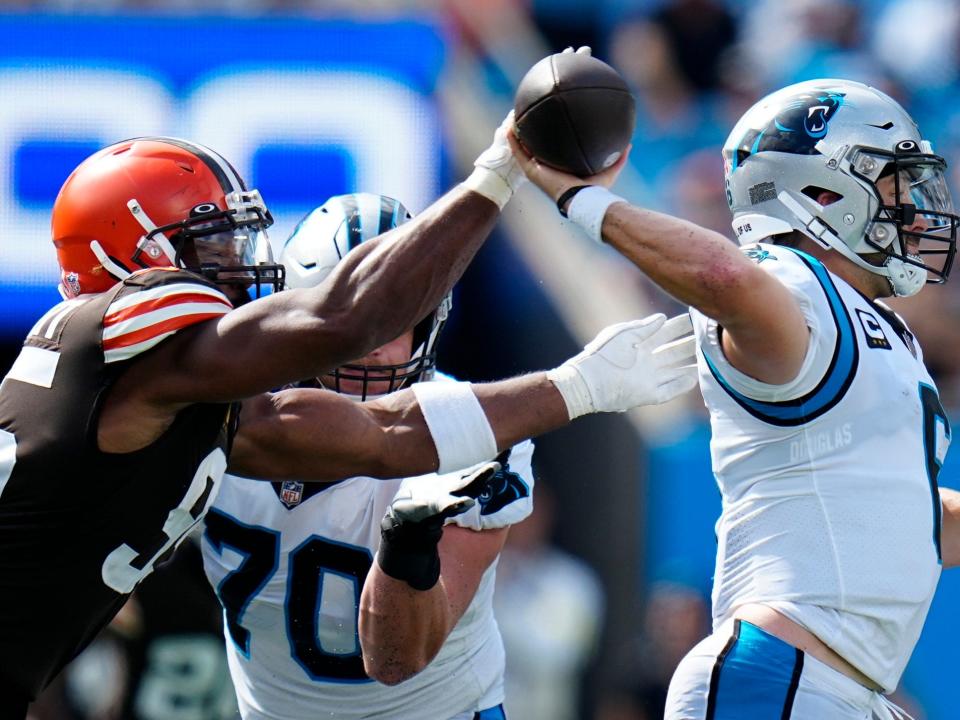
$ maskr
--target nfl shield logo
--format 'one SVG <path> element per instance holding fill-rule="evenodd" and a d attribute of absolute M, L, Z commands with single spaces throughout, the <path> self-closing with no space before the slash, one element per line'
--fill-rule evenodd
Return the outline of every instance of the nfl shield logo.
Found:
<path fill-rule="evenodd" d="M 299 481 L 284 481 L 281 486 L 280 497 L 281 502 L 289 508 L 300 503 L 302 499 L 304 484 Z"/>

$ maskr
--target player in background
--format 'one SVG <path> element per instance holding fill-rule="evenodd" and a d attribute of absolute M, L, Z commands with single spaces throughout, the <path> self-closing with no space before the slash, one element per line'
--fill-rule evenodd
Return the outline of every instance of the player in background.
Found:
<path fill-rule="evenodd" d="M 332 485 L 258 481 L 227 474 L 207 520 L 203 548 L 207 576 L 224 606 L 226 645 L 243 718 L 291 719 L 309 717 L 319 711 L 330 718 L 502 718 L 504 651 L 491 606 L 497 559 L 510 525 L 528 516 L 533 506 L 532 444 L 528 439 L 498 455 L 501 467 L 476 506 L 450 520 L 440 535 L 439 521 L 424 540 L 424 553 L 438 548 L 439 576 L 419 590 L 384 573 L 374 559 L 381 544 L 381 522 L 396 497 L 416 496 L 437 483 L 436 475 L 386 481 L 360 476 Z M 411 218 L 397 199 L 361 193 L 333 197 L 306 216 L 292 233 L 281 256 L 289 287 L 316 287 L 357 246 Z M 448 294 L 433 313 L 411 330 L 360 359 L 300 385 L 327 388 L 355 401 L 384 396 L 416 383 L 448 383 L 452 379 L 436 372 L 436 346 L 452 302 Z"/>
<path fill-rule="evenodd" d="M 954 259 L 958 221 L 945 180 L 945 160 L 935 155 L 908 114 L 895 101 L 871 87 L 843 80 L 817 80 L 790 86 L 759 101 L 736 125 L 723 149 L 728 197 L 741 250 L 722 236 L 685 221 L 634 206 L 608 191 L 623 163 L 587 181 L 544 167 L 514 146 L 524 170 L 589 236 L 612 245 L 676 298 L 691 305 L 699 351 L 700 385 L 711 416 L 713 466 L 723 499 L 713 597 L 714 633 L 686 655 L 672 679 L 666 713 L 668 720 L 715 718 L 835 718 L 893 717 L 884 693 L 895 689 L 918 637 L 941 571 L 941 505 L 935 480 L 950 438 L 950 427 L 916 340 L 899 317 L 879 301 L 881 297 L 914 295 L 928 282 L 945 282 Z"/>
<path fill-rule="evenodd" d="M 0 718 L 22 720 L 29 700 L 106 625 L 136 586 L 203 519 L 229 461 L 233 471 L 263 478 L 333 481 L 363 473 L 379 477 L 453 470 L 486 460 L 520 439 L 563 425 L 580 413 L 623 410 L 637 404 L 659 402 L 689 387 L 686 370 L 671 366 L 688 352 L 683 346 L 653 355 L 658 342 L 684 330 L 660 316 L 608 329 L 598 344 L 557 369 L 495 384 L 447 383 L 444 390 L 424 395 L 402 390 L 387 401 L 355 404 L 332 393 L 302 389 L 258 395 L 299 378 L 317 376 L 388 341 L 435 309 L 481 244 L 518 180 L 503 126 L 469 178 L 412 221 L 362 246 L 318 288 L 277 293 L 233 309 L 222 284 L 240 305 L 250 285 L 279 284 L 280 270 L 259 250 L 271 218 L 257 191 L 247 190 L 230 164 L 210 149 L 171 138 L 144 138 L 112 145 L 87 159 L 70 175 L 55 203 L 52 222 L 65 300 L 36 323 L 0 389 L 0 687 Z"/>

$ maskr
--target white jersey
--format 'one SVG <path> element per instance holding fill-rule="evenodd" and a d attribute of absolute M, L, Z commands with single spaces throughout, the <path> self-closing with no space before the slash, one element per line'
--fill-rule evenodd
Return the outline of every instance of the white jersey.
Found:
<path fill-rule="evenodd" d="M 809 255 L 785 247 L 763 244 L 745 249 L 746 254 L 783 283 L 797 299 L 811 331 L 809 349 L 798 378 L 782 387 L 763 384 L 732 368 L 721 351 L 717 323 L 692 311 L 699 350 L 700 385 L 711 417 L 713 469 L 722 494 L 722 514 L 717 524 L 718 550 L 713 595 L 714 627 L 722 625 L 740 605 L 757 602 L 769 605 L 805 627 L 888 692 L 896 686 L 918 638 L 941 572 L 939 538 L 941 506 L 935 480 L 949 444 L 950 427 L 916 341 L 900 319 L 886 307 L 871 302 Z"/>
<path fill-rule="evenodd" d="M 225 635 L 230 669 L 244 720 L 279 720 L 377 718 L 396 720 L 445 720 L 495 706 L 503 701 L 504 649 L 492 609 L 496 562 L 486 571 L 473 600 L 432 663 L 418 675 L 391 688 L 365 676 L 357 632 L 360 591 L 380 543 L 380 521 L 398 490 L 408 482 L 431 482 L 435 474 L 404 480 L 379 480 L 359 476 L 331 486 L 294 482 L 272 483 L 227 475 L 206 523 L 203 546 L 205 572 L 224 607 Z M 495 479 L 494 494 L 452 522 L 478 530 L 503 527 L 523 519 L 532 511 L 532 442 L 524 441 L 513 448 Z"/>

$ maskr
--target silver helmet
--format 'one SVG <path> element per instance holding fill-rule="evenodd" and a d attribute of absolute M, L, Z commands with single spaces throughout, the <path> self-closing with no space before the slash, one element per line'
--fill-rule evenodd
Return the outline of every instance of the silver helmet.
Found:
<path fill-rule="evenodd" d="M 930 143 L 922 138 L 915 122 L 897 102 L 875 88 L 853 81 L 826 79 L 793 84 L 762 99 L 740 119 L 725 143 L 723 152 L 728 203 L 733 213 L 733 228 L 741 244 L 747 245 L 797 230 L 823 247 L 836 250 L 862 268 L 887 278 L 895 295 L 913 295 L 926 282 L 945 282 L 955 256 L 958 221 L 945 177 L 946 161 L 933 153 Z"/>
<path fill-rule="evenodd" d="M 305 216 L 286 241 L 279 260 L 286 271 L 286 288 L 307 288 L 316 286 L 325 280 L 348 252 L 362 243 L 395 228 L 412 219 L 412 215 L 398 200 L 377 194 L 356 193 L 334 196 Z M 452 306 L 452 295 L 448 294 L 434 311 L 414 327 L 411 358 L 408 362 L 371 368 L 356 364 L 343 365 L 317 381 L 324 386 L 340 393 L 343 381 L 360 384 L 362 389 L 358 397 L 363 400 L 378 396 L 367 391 L 374 382 L 379 389 L 385 385 L 389 393 L 413 383 L 430 380 L 436 373 L 436 343 Z"/>

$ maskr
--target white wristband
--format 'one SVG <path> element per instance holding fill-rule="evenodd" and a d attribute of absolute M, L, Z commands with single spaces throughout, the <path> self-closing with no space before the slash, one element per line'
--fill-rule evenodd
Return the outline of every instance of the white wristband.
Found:
<path fill-rule="evenodd" d="M 586 382 L 579 372 L 574 366 L 564 364 L 547 372 L 547 377 L 557 388 L 565 402 L 570 420 L 595 411 Z"/>
<path fill-rule="evenodd" d="M 484 196 L 496 204 L 502 210 L 512 197 L 514 190 L 507 181 L 493 170 L 483 167 L 476 167 L 471 174 L 461 183 L 466 187 Z"/>
<path fill-rule="evenodd" d="M 602 186 L 591 186 L 581 190 L 575 194 L 569 204 L 567 212 L 567 217 L 581 227 L 589 237 L 598 242 L 602 242 L 602 225 L 604 217 L 610 205 L 617 202 L 627 202 L 624 198 L 614 194 Z"/>
<path fill-rule="evenodd" d="M 435 445 L 439 460 L 438 474 L 442 474 L 472 466 L 495 458 L 498 453 L 495 436 L 487 418 L 469 383 L 465 382 L 427 382 L 413 384 L 411 388 L 416 396 L 422 413 Z"/>

